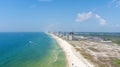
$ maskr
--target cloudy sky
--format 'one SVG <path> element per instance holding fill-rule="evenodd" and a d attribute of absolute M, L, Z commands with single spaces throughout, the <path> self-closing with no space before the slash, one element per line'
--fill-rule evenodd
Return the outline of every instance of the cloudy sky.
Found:
<path fill-rule="evenodd" d="M 90 32 L 120 32 L 120 0 L 0 0 L 0 32 L 32 32 L 49 31 L 47 30 L 54 31 L 71 31 Z"/>

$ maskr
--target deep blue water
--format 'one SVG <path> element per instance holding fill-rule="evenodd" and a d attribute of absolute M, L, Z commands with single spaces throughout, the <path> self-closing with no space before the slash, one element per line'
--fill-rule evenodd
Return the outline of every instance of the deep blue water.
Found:
<path fill-rule="evenodd" d="M 41 33 L 33 32 L 35 33 L 30 32 L 26 33 L 19 33 L 16 32 L 12 33 L 0 33 L 0 67 L 57 67 L 55 66 L 60 67 L 65 67 L 66 63 L 65 65 L 65 59 L 64 54 L 61 49 L 57 44 L 56 41 L 46 34 L 45 33 Z M 54 59 L 56 55 L 57 59 Z"/>

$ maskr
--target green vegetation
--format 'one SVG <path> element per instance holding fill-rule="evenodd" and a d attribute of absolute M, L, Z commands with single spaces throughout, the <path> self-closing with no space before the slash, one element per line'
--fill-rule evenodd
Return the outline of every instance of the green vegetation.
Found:
<path fill-rule="evenodd" d="M 102 62 L 96 60 L 93 56 L 88 53 L 85 52 L 85 49 L 76 47 L 74 44 L 70 43 L 76 50 L 76 51 L 80 52 L 81 55 L 86 59 L 93 63 L 95 63 L 93 64 L 97 67 L 109 67 L 105 64 L 100 63 Z M 92 48 L 88 48 L 94 51 L 98 51 L 98 52 L 100 51 L 96 49 L 91 47 Z"/>
<path fill-rule="evenodd" d="M 115 43 L 119 45 L 120 45 L 120 40 L 117 40 L 112 42 Z"/>
<path fill-rule="evenodd" d="M 93 56 L 86 52 L 85 53 L 85 49 L 75 48 L 76 50 L 80 52 L 80 53 L 83 57 L 91 62 L 97 67 L 108 67 L 108 65 L 104 64 L 100 61 L 96 60 Z"/>
<path fill-rule="evenodd" d="M 120 67 L 120 59 L 115 59 L 114 61 L 113 59 L 113 64 L 114 64 L 118 67 Z"/>
<path fill-rule="evenodd" d="M 119 46 L 120 44 L 120 34 L 117 34 L 113 33 L 115 34 L 111 34 L 103 35 L 102 37 L 105 41 L 110 40 L 114 43 L 118 44 Z"/>
<path fill-rule="evenodd" d="M 96 52 L 101 52 L 99 50 L 92 47 L 89 47 L 89 49 Z"/>
<path fill-rule="evenodd" d="M 115 33 L 105 32 L 107 33 L 101 32 L 81 32 L 83 33 L 78 33 L 78 35 L 87 36 L 99 37 L 106 41 L 109 41 L 110 40 L 114 43 L 118 44 L 120 47 L 120 33 Z"/>

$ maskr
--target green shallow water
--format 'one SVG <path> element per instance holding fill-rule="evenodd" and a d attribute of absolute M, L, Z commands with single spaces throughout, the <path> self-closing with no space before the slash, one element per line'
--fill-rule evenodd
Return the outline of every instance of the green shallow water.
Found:
<path fill-rule="evenodd" d="M 64 54 L 61 48 L 57 45 L 54 45 L 58 43 L 54 43 L 53 49 L 52 49 L 46 57 L 46 58 L 43 59 L 44 63 L 43 61 L 42 64 L 41 63 L 40 67 L 48 66 L 46 67 L 66 67 L 66 59 Z"/>
<path fill-rule="evenodd" d="M 56 41 L 49 36 L 44 33 L 0 33 L 0 67 L 66 67 L 66 61 L 64 52 L 62 50 Z"/>

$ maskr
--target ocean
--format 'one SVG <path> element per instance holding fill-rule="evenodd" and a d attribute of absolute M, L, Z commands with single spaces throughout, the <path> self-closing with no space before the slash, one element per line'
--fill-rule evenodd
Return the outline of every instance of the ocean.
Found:
<path fill-rule="evenodd" d="M 58 44 L 53 38 L 52 40 L 52 37 L 42 32 L 19 32 L 21 33 L 17 32 L 1 32 L 0 35 L 0 67 L 66 67 L 66 60 L 64 52 L 62 50 Z"/>

